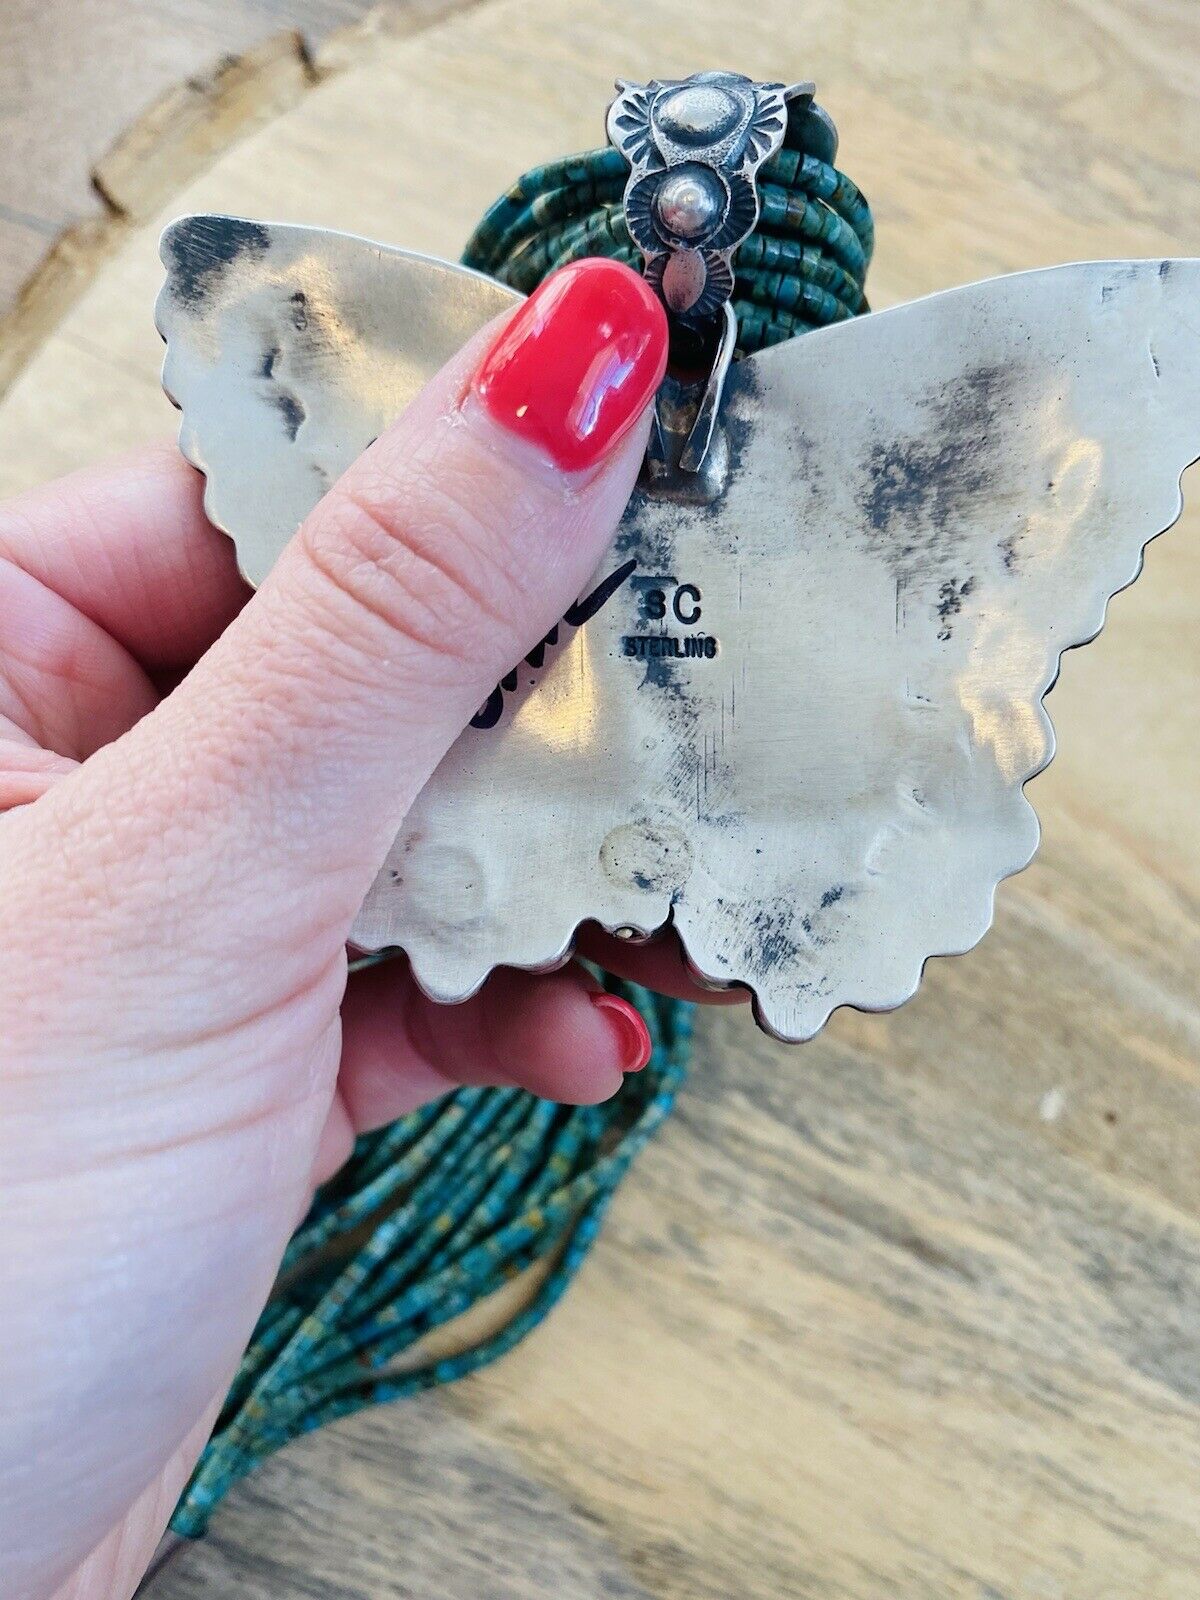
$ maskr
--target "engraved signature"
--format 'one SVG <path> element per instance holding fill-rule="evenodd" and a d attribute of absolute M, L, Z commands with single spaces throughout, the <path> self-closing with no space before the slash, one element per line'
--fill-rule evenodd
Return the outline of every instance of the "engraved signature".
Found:
<path fill-rule="evenodd" d="M 558 643 L 560 626 L 579 628 L 598 613 L 629 579 L 636 569 L 636 558 L 631 558 L 601 582 L 594 590 L 571 606 L 564 616 L 524 658 L 525 662 L 534 669 L 541 669 L 547 650 Z M 498 723 L 503 711 L 505 693 L 514 691 L 518 682 L 518 669 L 514 668 L 495 687 L 484 704 L 471 720 L 470 727 L 489 730 Z"/>

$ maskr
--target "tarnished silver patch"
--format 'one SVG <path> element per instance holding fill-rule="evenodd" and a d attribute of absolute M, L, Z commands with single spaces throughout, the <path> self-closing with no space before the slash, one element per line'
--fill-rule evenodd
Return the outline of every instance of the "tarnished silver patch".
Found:
<path fill-rule="evenodd" d="M 828 328 L 733 364 L 718 425 L 729 473 L 718 499 L 694 505 L 638 493 L 581 603 L 495 693 L 420 795 L 359 916 L 354 938 L 365 949 L 402 945 L 423 988 L 442 1001 L 465 999 L 499 963 L 540 970 L 564 960 L 582 920 L 644 935 L 672 922 L 696 973 L 710 984 L 748 986 L 761 1024 L 786 1040 L 810 1036 L 839 1004 L 884 1010 L 911 996 L 928 956 L 968 950 L 989 926 L 996 884 L 1031 859 L 1038 826 L 1021 786 L 1051 758 L 1054 737 L 1042 703 L 1064 651 L 1098 633 L 1109 597 L 1137 576 L 1144 544 L 1179 515 L 1181 471 L 1200 454 L 1200 261 L 1088 263 L 992 279 Z M 163 382 L 183 413 L 181 448 L 208 476 L 208 513 L 235 539 L 246 576 L 258 582 L 325 487 L 471 332 L 515 297 L 468 271 L 321 230 L 184 218 L 163 236 L 168 279 L 157 312 L 168 349 Z"/>

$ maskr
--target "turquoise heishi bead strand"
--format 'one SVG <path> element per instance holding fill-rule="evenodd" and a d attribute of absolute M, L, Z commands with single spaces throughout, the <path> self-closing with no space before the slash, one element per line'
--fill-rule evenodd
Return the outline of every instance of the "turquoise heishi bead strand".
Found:
<path fill-rule="evenodd" d="M 566 1108 L 508 1088 L 464 1088 L 359 1140 L 349 1163 L 320 1192 L 288 1247 L 274 1291 L 260 1318 L 214 1430 L 171 1519 L 175 1534 L 197 1538 L 226 1492 L 280 1446 L 329 1422 L 463 1377 L 493 1362 L 535 1329 L 563 1294 L 591 1248 L 613 1195 L 632 1162 L 669 1116 L 690 1064 L 694 1006 L 611 979 L 608 986 L 636 1004 L 652 1033 L 652 1060 L 603 1106 Z M 870 210 L 856 185 L 817 154 L 787 142 L 761 169 L 759 222 L 733 258 L 740 355 L 867 311 L 863 284 L 874 241 Z M 629 170 L 617 150 L 606 148 L 544 165 L 525 174 L 489 209 L 466 246 L 463 262 L 526 293 L 560 265 L 595 254 L 641 266 L 625 224 L 622 197 Z M 417 1342 L 529 1271 L 528 1298 L 503 1326 L 457 1354 L 420 1361 Z"/>
<path fill-rule="evenodd" d="M 590 1248 L 615 1190 L 630 1164 L 670 1113 L 690 1059 L 693 1007 L 614 980 L 608 987 L 636 1003 L 652 1033 L 651 1063 L 605 1105 L 562 1107 L 518 1089 L 464 1088 L 360 1140 L 348 1165 L 319 1192 L 308 1216 L 288 1245 L 276 1287 L 232 1384 L 216 1428 L 172 1517 L 171 1529 L 184 1537 L 199 1537 L 224 1494 L 277 1448 L 331 1420 L 465 1376 L 496 1359 L 536 1327 L 562 1295 Z M 392 1373 L 387 1367 L 422 1338 L 540 1263 L 550 1262 L 523 1306 L 500 1330 L 460 1353 Z"/>

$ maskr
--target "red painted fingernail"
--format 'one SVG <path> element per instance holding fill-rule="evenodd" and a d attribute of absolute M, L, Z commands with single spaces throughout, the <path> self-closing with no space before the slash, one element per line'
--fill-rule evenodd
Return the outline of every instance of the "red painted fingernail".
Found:
<path fill-rule="evenodd" d="M 652 1049 L 651 1037 L 645 1021 L 634 1006 L 620 997 L 603 992 L 592 995 L 593 1006 L 611 1016 L 619 1042 L 622 1071 L 628 1073 L 641 1071 L 649 1062 Z"/>
<path fill-rule="evenodd" d="M 498 424 L 544 451 L 561 468 L 575 472 L 595 466 L 639 418 L 661 381 L 666 366 L 668 331 L 664 308 L 645 281 L 622 263 L 593 257 L 564 267 L 549 277 L 515 313 L 479 367 L 471 386 L 474 394 Z"/>

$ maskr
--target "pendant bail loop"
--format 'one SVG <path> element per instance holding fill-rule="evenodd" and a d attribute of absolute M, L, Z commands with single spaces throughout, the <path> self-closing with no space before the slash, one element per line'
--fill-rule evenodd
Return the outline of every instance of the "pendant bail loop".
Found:
<path fill-rule="evenodd" d="M 644 256 L 644 274 L 675 318 L 690 328 L 713 322 L 731 295 L 734 287 L 733 254 L 754 228 L 759 218 L 758 169 L 783 145 L 791 109 L 804 110 L 813 103 L 814 84 L 757 83 L 742 74 L 712 71 L 677 80 L 655 80 L 643 85 L 620 80 L 605 123 L 609 139 L 632 168 L 623 198 L 627 230 Z"/>
<path fill-rule="evenodd" d="M 711 369 L 706 377 L 681 378 L 668 370 L 656 398 L 643 477 L 643 488 L 653 498 L 692 504 L 709 504 L 720 498 L 728 484 L 731 467 L 730 450 L 719 418 L 726 380 L 733 360 L 737 336 L 736 315 L 727 300 L 720 309 L 720 331 Z"/>

